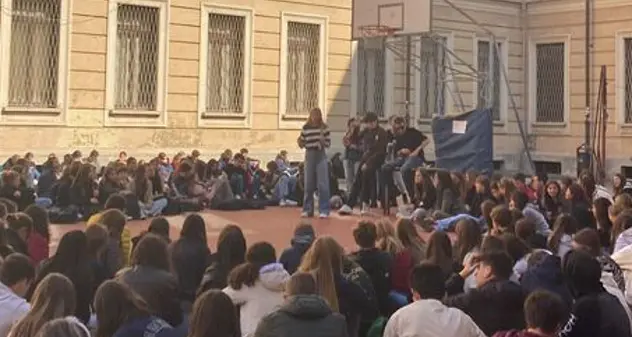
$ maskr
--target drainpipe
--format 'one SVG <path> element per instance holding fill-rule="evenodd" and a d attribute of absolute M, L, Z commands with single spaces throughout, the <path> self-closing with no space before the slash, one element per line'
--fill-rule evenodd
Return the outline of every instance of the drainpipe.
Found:
<path fill-rule="evenodd" d="M 591 42 L 591 0 L 585 0 L 585 124 L 585 140 L 584 138 L 585 149 L 590 155 L 592 158 L 592 150 L 590 144 L 591 139 L 590 135 L 591 131 L 590 125 L 591 123 L 590 119 L 591 115 Z M 592 166 L 589 161 L 586 168 Z"/>
<path fill-rule="evenodd" d="M 529 79 L 529 38 L 528 7 L 528 1 L 522 1 L 521 6 L 520 18 L 523 44 L 523 48 L 522 52 L 523 56 L 523 84 L 522 103 L 524 130 L 529 130 L 530 120 L 530 115 L 529 110 L 533 108 L 529 104 L 529 85 L 528 87 Z M 530 151 L 532 146 L 529 134 L 531 133 L 527 131 L 527 151 Z M 523 169 L 523 156 L 520 156 L 520 162 L 519 167 Z"/>

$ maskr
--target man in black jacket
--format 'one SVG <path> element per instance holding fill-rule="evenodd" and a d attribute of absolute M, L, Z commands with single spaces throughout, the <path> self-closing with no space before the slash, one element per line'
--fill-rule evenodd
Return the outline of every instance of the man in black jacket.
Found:
<path fill-rule="evenodd" d="M 362 140 L 363 154 L 360 163 L 360 167 L 353 185 L 350 188 L 350 195 L 345 205 L 339 210 L 339 214 L 344 215 L 350 215 L 359 198 L 362 204 L 361 213 L 368 213 L 371 197 L 376 198 L 376 183 L 377 173 L 384 162 L 388 140 L 388 134 L 379 124 L 378 116 L 374 113 L 367 113 L 363 119 L 364 128 L 360 136 Z"/>
<path fill-rule="evenodd" d="M 297 336 L 306 337 L 347 337 L 347 325 L 343 316 L 333 312 L 325 300 L 317 294 L 317 288 L 315 280 L 310 273 L 295 273 L 287 283 L 285 291 L 286 300 L 284 305 L 277 311 L 263 318 L 257 327 L 254 337 L 293 337 Z"/>
<path fill-rule="evenodd" d="M 457 308 L 468 314 L 487 336 L 492 336 L 495 332 L 515 329 L 520 330 L 525 327 L 523 305 L 525 297 L 521 287 L 509 279 L 513 272 L 513 262 L 510 256 L 504 251 L 494 251 L 482 255 L 474 260 L 476 264 L 467 264 L 459 274 L 453 275 L 447 283 L 448 292 L 453 294 L 463 291 L 464 279 L 471 275 L 475 269 L 478 269 L 476 276 L 477 288 L 468 292 L 448 297 L 443 303 L 448 306 Z"/>

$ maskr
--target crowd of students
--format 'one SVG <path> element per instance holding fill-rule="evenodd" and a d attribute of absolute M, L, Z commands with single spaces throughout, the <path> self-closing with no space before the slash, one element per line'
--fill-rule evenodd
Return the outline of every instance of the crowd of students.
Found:
<path fill-rule="evenodd" d="M 50 256 L 49 211 L 34 202 L 22 210 L 19 204 L 6 198 L 0 199 L 0 337 L 96 336 L 101 337 L 170 336 L 217 337 L 317 336 L 321 337 L 498 336 L 526 337 L 631 336 L 632 272 L 632 198 L 626 191 L 624 178 L 618 176 L 612 194 L 596 184 L 590 174 L 581 174 L 577 182 L 566 178 L 557 183 L 539 175 L 527 182 L 522 175 L 497 180 L 471 176 L 460 183 L 458 174 L 418 171 L 416 183 L 424 201 L 411 217 L 399 218 L 396 222 L 359 220 L 352 233 L 358 249 L 346 253 L 334 237 L 318 236 L 311 224 L 302 221 L 296 228 L 290 246 L 279 255 L 268 242 L 248 243 L 239 227 L 231 224 L 222 229 L 213 253 L 208 247 L 204 219 L 197 213 L 187 215 L 178 238 L 170 238 L 168 219 L 154 216 L 146 232 L 132 238 L 126 227 L 128 199 L 120 193 L 109 195 L 103 209 L 89 217 L 85 229 L 64 233 L 54 254 Z M 424 230 L 432 232 L 425 242 L 418 233 Z"/>

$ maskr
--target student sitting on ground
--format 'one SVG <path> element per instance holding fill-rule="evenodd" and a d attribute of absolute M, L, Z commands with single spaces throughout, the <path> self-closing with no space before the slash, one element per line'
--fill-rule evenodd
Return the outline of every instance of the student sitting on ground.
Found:
<path fill-rule="evenodd" d="M 35 277 L 35 270 L 27 255 L 16 253 L 10 255 L 3 261 L 0 260 L 0 337 L 6 337 L 12 325 L 28 313 L 30 309 L 30 305 L 24 298 L 31 282 Z"/>

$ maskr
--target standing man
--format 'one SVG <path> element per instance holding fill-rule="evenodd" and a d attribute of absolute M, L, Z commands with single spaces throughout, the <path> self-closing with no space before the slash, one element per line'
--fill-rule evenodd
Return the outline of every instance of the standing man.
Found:
<path fill-rule="evenodd" d="M 383 182 L 392 182 L 392 174 L 395 169 L 399 167 L 399 169 L 402 174 L 406 189 L 405 191 L 400 191 L 402 194 L 407 195 L 410 203 L 410 197 L 413 190 L 413 185 L 414 171 L 419 167 L 423 166 L 425 162 L 425 157 L 424 148 L 429 144 L 430 140 L 420 131 L 412 127 L 407 126 L 404 117 L 398 116 L 393 119 L 392 128 L 393 159 L 385 163 L 382 167 L 382 172 Z"/>
<path fill-rule="evenodd" d="M 387 133 L 379 124 L 378 116 L 374 113 L 367 113 L 363 119 L 364 129 L 360 135 L 362 147 L 362 156 L 360 162 L 360 166 L 347 201 L 339 210 L 339 214 L 344 215 L 349 215 L 356 204 L 359 196 L 362 204 L 361 212 L 366 215 L 370 210 L 370 199 L 376 188 L 377 174 L 385 158 L 388 139 Z"/>

